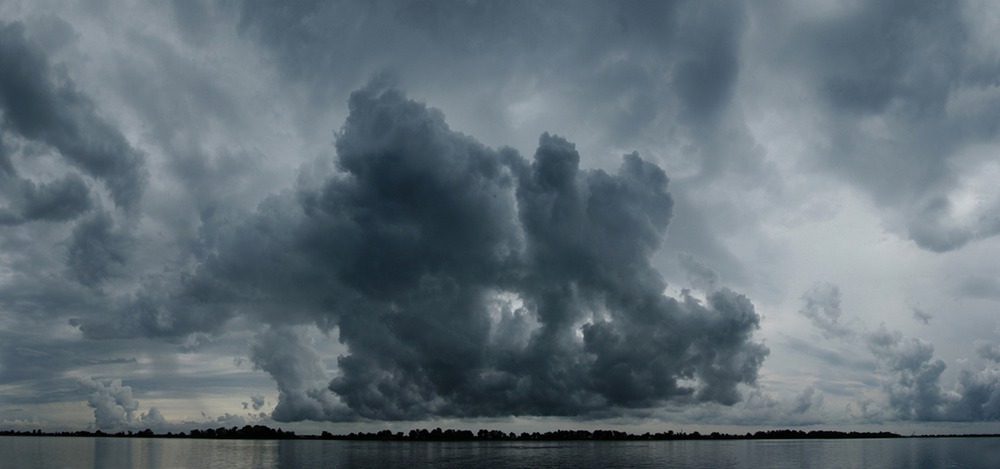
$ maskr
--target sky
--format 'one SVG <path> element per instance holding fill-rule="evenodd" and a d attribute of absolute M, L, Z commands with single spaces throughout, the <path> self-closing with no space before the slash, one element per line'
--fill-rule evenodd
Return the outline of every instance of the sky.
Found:
<path fill-rule="evenodd" d="M 89 1 L 7 0 L 0 2 L 0 428 L 181 431 L 258 423 L 308 433 L 439 427 L 514 431 L 608 428 L 635 431 L 813 428 L 931 433 L 1000 433 L 1000 74 L 1000 6 L 990 1 L 545 2 L 491 1 Z"/>

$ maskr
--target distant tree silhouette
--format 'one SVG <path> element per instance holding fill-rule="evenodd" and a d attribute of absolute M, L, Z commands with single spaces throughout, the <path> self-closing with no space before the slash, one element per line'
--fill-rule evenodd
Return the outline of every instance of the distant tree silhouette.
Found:
<path fill-rule="evenodd" d="M 474 433 L 469 430 L 445 429 L 411 429 L 408 433 L 396 432 L 387 429 L 372 433 L 361 432 L 338 435 L 325 431 L 318 435 L 299 436 L 292 432 L 260 425 L 247 425 L 243 427 L 193 429 L 189 432 L 157 434 L 148 428 L 135 433 L 120 431 L 111 435 L 102 431 L 44 432 L 38 429 L 25 431 L 0 430 L 0 436 L 56 436 L 126 438 L 132 437 L 151 438 L 254 439 L 311 439 L 344 440 L 411 441 L 578 441 L 583 440 L 610 441 L 663 440 L 799 439 L 851 439 L 874 438 L 901 438 L 901 435 L 889 432 L 847 432 L 824 430 L 806 431 L 789 429 L 762 431 L 740 435 L 734 435 L 715 432 L 703 435 L 696 431 L 691 433 L 669 431 L 657 433 L 648 432 L 638 435 L 615 430 L 557 430 L 543 433 L 537 432 L 507 433 L 497 430 L 480 429 Z M 1000 437 L 1000 434 L 964 434 L 960 435 L 921 435 L 917 437 Z"/>

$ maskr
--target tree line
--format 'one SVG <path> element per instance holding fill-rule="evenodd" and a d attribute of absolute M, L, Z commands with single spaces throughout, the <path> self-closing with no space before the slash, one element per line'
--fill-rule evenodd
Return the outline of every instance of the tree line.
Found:
<path fill-rule="evenodd" d="M 411 430 L 407 433 L 384 430 L 374 433 L 352 433 L 345 435 L 335 435 L 325 431 L 319 437 L 323 439 L 359 440 L 405 441 L 583 441 L 587 440 L 604 441 L 690 440 L 775 439 L 823 439 L 846 438 L 896 438 L 902 435 L 889 432 L 845 432 L 824 430 L 807 432 L 798 430 L 775 430 L 741 434 L 728 434 L 716 432 L 702 434 L 696 431 L 690 433 L 669 431 L 665 432 L 636 434 L 613 430 L 561 430 L 542 432 L 524 432 L 520 433 L 481 429 L 475 433 L 469 430 L 457 430 L 436 428 L 432 430 L 422 429 Z"/>
<path fill-rule="evenodd" d="M 795 430 L 774 430 L 740 434 L 728 434 L 716 432 L 702 434 L 696 431 L 690 433 L 669 431 L 664 432 L 635 434 L 614 430 L 560 430 L 541 432 L 507 432 L 483 429 L 477 431 L 435 428 L 431 430 L 425 429 L 414 429 L 407 432 L 393 432 L 388 429 L 372 433 L 364 432 L 354 432 L 347 434 L 333 434 L 325 430 L 319 435 L 297 435 L 293 432 L 275 429 L 262 425 L 247 425 L 241 428 L 235 426 L 192 430 L 186 432 L 157 434 L 150 429 L 139 431 L 121 431 L 113 433 L 100 431 L 44 432 L 40 430 L 22 431 L 8 430 L 0 431 L 0 436 L 36 436 L 144 438 L 270 439 L 311 439 L 401 441 L 585 441 L 699 440 L 766 439 L 828 439 L 851 438 L 896 438 L 902 435 L 889 432 L 847 432 L 824 430 L 807 431 Z"/>

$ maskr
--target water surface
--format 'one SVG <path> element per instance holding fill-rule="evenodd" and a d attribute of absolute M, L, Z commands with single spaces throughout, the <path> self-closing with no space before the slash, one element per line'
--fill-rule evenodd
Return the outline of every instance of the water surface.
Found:
<path fill-rule="evenodd" d="M 579 442 L 408 442 L 297 440 L 231 440 L 0 436 L 0 468 L 130 468 L 155 469 L 178 468 L 284 468 L 293 469 L 356 467 L 387 468 L 392 467 L 427 468 L 507 467 L 516 468 L 571 467 L 630 468 L 634 467 L 727 468 L 994 468 L 1000 464 L 1000 438 L 921 438 L 854 440 L 787 440 Z"/>

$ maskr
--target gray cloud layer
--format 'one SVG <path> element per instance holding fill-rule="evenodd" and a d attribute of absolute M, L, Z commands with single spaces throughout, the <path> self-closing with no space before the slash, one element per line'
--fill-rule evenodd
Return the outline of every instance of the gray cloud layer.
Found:
<path fill-rule="evenodd" d="M 800 90 L 812 116 L 795 125 L 818 125 L 800 130 L 820 133 L 830 143 L 815 153 L 816 170 L 838 175 L 869 195 L 884 211 L 885 220 L 924 249 L 943 253 L 1000 233 L 1000 223 L 992 214 L 1000 200 L 987 200 L 972 220 L 955 216 L 954 193 L 961 189 L 960 163 L 968 146 L 997 140 L 995 78 L 1000 66 L 988 44 L 989 25 L 969 21 L 978 6 L 959 2 L 869 2 L 833 7 L 825 15 L 775 3 L 714 5 L 701 2 L 623 2 L 580 5 L 555 1 L 541 4 L 528 2 L 478 3 L 453 2 L 405 3 L 303 2 L 290 6 L 248 1 L 239 10 L 241 34 L 264 47 L 285 75 L 322 95 L 344 93 L 342 83 L 356 84 L 390 64 L 418 82 L 437 75 L 439 64 L 448 64 L 453 81 L 477 82 L 490 75 L 496 91 L 449 89 L 497 107 L 505 99 L 520 99 L 519 90 L 545 87 L 555 103 L 577 109 L 578 126 L 619 144 L 630 145 L 636 140 L 682 143 L 686 157 L 674 157 L 680 165 L 694 168 L 698 186 L 723 178 L 750 178 L 755 188 L 781 185 L 763 162 L 763 154 L 747 130 L 742 108 L 733 102 L 746 66 L 772 67 L 782 90 Z M 701 257 L 725 255 L 705 248 L 712 236 L 704 232 L 683 241 Z M 754 24 L 760 50 L 747 50 L 747 24 Z M 332 47 L 344 43 L 365 43 L 365 48 Z M 655 137 L 650 132 L 666 132 L 669 138 Z M 572 87 L 565 86 L 565 76 L 573 76 Z M 339 67 L 343 63 L 358 63 L 359 67 Z"/>
<path fill-rule="evenodd" d="M 832 150 L 821 153 L 824 167 L 840 174 L 867 193 L 886 210 L 888 221 L 903 224 L 902 230 L 921 248 L 937 252 L 955 250 L 974 240 L 998 235 L 1000 227 L 994 215 L 999 200 L 988 200 L 973 220 L 956 220 L 953 193 L 961 187 L 959 170 L 962 154 L 970 145 L 997 140 L 997 95 L 993 93 L 1000 65 L 980 36 L 986 32 L 969 20 L 979 6 L 957 2 L 889 2 L 863 2 L 815 20 L 803 22 L 791 27 L 782 52 L 791 72 L 801 76 L 816 92 Z M 970 96 L 978 96 L 981 102 L 970 101 Z"/>
<path fill-rule="evenodd" d="M 16 403 L 64 401 L 79 376 L 122 376 L 138 393 L 188 380 L 229 395 L 235 380 L 274 378 L 280 398 L 266 398 L 280 420 L 540 415 L 631 416 L 658 406 L 698 410 L 732 404 L 761 373 L 788 402 L 772 402 L 767 390 L 752 389 L 741 409 L 723 407 L 731 421 L 792 413 L 794 422 L 813 421 L 823 401 L 855 399 L 882 384 L 890 418 L 908 420 L 996 420 L 994 350 L 985 344 L 967 364 L 988 368 L 945 373 L 944 362 L 974 353 L 960 337 L 989 338 L 989 308 L 1000 296 L 997 271 L 981 261 L 1000 238 L 1000 193 L 995 188 L 1000 94 L 994 6 L 985 1 L 849 2 L 825 4 L 673 1 L 571 2 L 182 1 L 137 5 L 7 0 L 0 7 L 0 208 L 0 384 L 17 386 Z M 94 365 L 133 356 L 140 347 L 155 361 L 175 362 L 174 353 L 205 353 L 207 363 L 230 363 L 232 355 L 248 356 L 257 368 L 235 377 L 173 373 L 139 378 L 149 361 Z M 865 333 L 857 321 L 896 321 L 892 303 L 907 304 L 935 346 L 887 329 Z M 822 284 L 801 297 L 783 298 L 802 275 L 839 279 L 846 292 L 869 280 L 873 289 L 842 303 L 863 309 L 845 320 L 839 287 Z M 892 259 L 858 259 L 878 232 L 915 280 L 875 278 L 878 271 L 901 276 Z M 774 368 L 761 372 L 767 350 L 752 336 L 761 319 L 747 297 L 769 312 Z M 395 77 L 409 92 L 447 111 L 453 131 L 440 113 L 378 83 L 351 95 L 371 77 Z M 810 355 L 823 363 L 807 384 L 785 374 Z M 831 342 L 828 349 L 803 341 L 802 316 Z M 958 309 L 932 285 L 951 284 Z M 664 296 L 666 282 L 699 290 Z M 330 131 L 348 119 L 335 137 L 337 157 L 329 156 Z M 826 234 L 851 245 L 835 250 Z M 158 424 L 164 417 L 151 409 L 145 418 Z M 202 340 L 228 344 L 201 348 Z"/>

